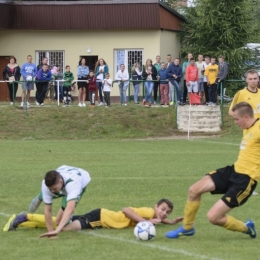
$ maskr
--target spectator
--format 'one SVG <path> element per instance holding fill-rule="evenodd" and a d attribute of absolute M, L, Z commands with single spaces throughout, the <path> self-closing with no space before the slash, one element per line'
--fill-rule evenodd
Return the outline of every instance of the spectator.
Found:
<path fill-rule="evenodd" d="M 74 76 L 72 72 L 70 72 L 70 66 L 67 65 L 65 68 L 65 71 L 63 75 L 63 79 L 65 80 L 63 84 L 63 92 L 64 104 L 65 106 L 69 106 L 71 101 L 71 91 L 72 81 L 74 80 Z"/>
<path fill-rule="evenodd" d="M 209 103 L 208 87 L 207 81 L 207 77 L 205 75 L 205 71 L 208 65 L 209 67 L 210 63 L 210 59 L 209 56 L 205 56 L 204 71 L 204 87 L 205 97 L 205 101 L 204 105 L 208 105 Z"/>
<path fill-rule="evenodd" d="M 153 64 L 152 66 L 152 61 L 151 59 L 147 59 L 146 62 L 146 66 L 145 64 L 144 69 L 142 73 L 142 76 L 145 81 L 145 85 L 146 93 L 145 97 L 143 100 L 143 105 L 145 105 L 147 101 L 149 102 L 149 106 L 153 105 L 152 104 L 151 99 L 151 95 L 154 85 L 154 81 L 156 80 L 157 72 L 156 68 Z"/>
<path fill-rule="evenodd" d="M 59 64 L 57 67 L 56 75 L 54 75 L 56 81 L 57 80 L 59 80 L 59 82 L 59 84 L 55 81 L 55 99 L 58 100 L 58 86 L 59 88 L 59 99 L 62 103 L 63 101 L 63 83 L 64 82 L 60 81 L 61 80 L 63 79 L 63 73 L 61 71 L 61 67 Z"/>
<path fill-rule="evenodd" d="M 209 106 L 216 106 L 217 85 L 216 81 L 218 73 L 218 66 L 216 63 L 216 59 L 217 58 L 213 57 L 211 59 L 211 64 L 208 66 L 207 67 L 205 71 L 205 75 L 207 79 L 207 83 L 209 88 Z"/>
<path fill-rule="evenodd" d="M 26 89 L 27 91 L 27 107 L 31 106 L 30 105 L 29 101 L 30 99 L 30 91 L 34 89 L 34 84 L 33 80 L 37 73 L 37 69 L 35 64 L 33 63 L 32 62 L 32 57 L 33 56 L 29 55 L 27 57 L 27 62 L 23 64 L 22 68 L 21 69 L 21 74 L 23 77 L 22 88 L 23 92 L 22 90 L 21 104 L 20 107 L 23 108 L 24 104 L 24 94 L 26 94 Z"/>
<path fill-rule="evenodd" d="M 44 64 L 47 64 L 48 66 L 48 58 L 46 57 L 44 57 L 42 61 L 37 67 L 37 72 L 41 69 Z M 35 82 L 36 88 L 36 92 L 35 97 L 36 101 L 36 105 L 40 105 L 38 104 L 37 103 L 38 89 L 38 85 L 39 87 L 37 79 L 37 77 Z"/>
<path fill-rule="evenodd" d="M 50 81 L 52 76 L 47 64 L 44 64 L 40 70 L 38 71 L 37 75 L 38 85 L 38 89 L 37 102 L 42 106 L 44 106 L 44 101 L 46 94 L 48 88 L 49 82 Z"/>
<path fill-rule="evenodd" d="M 104 59 L 100 58 L 97 62 L 95 69 L 95 75 L 97 80 L 97 84 L 99 93 L 99 97 L 100 101 L 99 105 L 103 105 L 102 87 L 102 82 L 105 77 L 105 74 L 110 72 L 107 64 L 106 63 Z"/>
<path fill-rule="evenodd" d="M 156 104 L 157 100 L 158 87 L 160 86 L 160 81 L 158 80 L 159 81 L 155 81 L 154 84 L 154 104 Z M 156 63 L 154 65 L 157 71 L 157 75 L 158 73 L 158 72 L 161 68 L 161 58 L 158 54 L 156 57 Z M 159 89 L 160 91 L 160 88 Z"/>
<path fill-rule="evenodd" d="M 221 89 L 220 91 L 221 82 L 222 82 L 226 79 L 228 72 L 228 64 L 224 61 L 224 57 L 221 55 L 220 54 L 218 61 L 219 59 L 218 70 L 217 80 L 218 88 L 218 95 L 220 95 Z"/>
<path fill-rule="evenodd" d="M 197 69 L 198 67 L 198 91 L 201 98 L 201 100 L 204 95 L 204 76 L 205 66 L 205 62 L 203 60 L 203 56 L 204 55 L 200 54 L 198 56 L 198 61 L 196 63 Z"/>
<path fill-rule="evenodd" d="M 91 107 L 94 107 L 95 105 L 95 96 L 97 87 L 96 84 L 96 77 L 94 75 L 94 71 L 90 70 L 89 74 L 87 78 L 88 87 L 89 93 L 89 98 L 91 105 Z"/>
<path fill-rule="evenodd" d="M 49 81 L 45 97 L 46 100 L 52 101 L 54 100 L 55 86 L 54 88 L 55 82 L 54 84 L 55 76 L 57 73 L 57 67 L 55 65 L 51 65 L 50 67 L 51 77 L 51 81 Z M 48 97 L 48 92 L 49 94 L 49 100 Z"/>
<path fill-rule="evenodd" d="M 161 64 L 161 68 L 158 72 L 158 77 L 157 77 L 160 83 L 160 88 L 161 98 L 160 105 L 169 105 L 169 88 L 168 81 L 169 83 L 168 76 L 166 65 L 163 61 Z"/>
<path fill-rule="evenodd" d="M 86 61 L 83 57 L 79 62 L 79 64 L 77 72 L 78 80 L 84 80 L 84 82 L 78 82 L 78 106 L 81 107 L 86 107 L 85 101 L 86 97 L 87 85 L 87 77 L 89 73 L 89 68 L 90 67 L 86 66 Z"/>
<path fill-rule="evenodd" d="M 189 94 L 189 101 L 191 104 L 190 99 L 191 101 L 190 94 L 191 92 L 195 92 L 193 93 L 198 94 L 198 69 L 195 63 L 195 59 L 193 58 L 190 59 L 190 64 L 187 66 L 186 71 L 186 82 L 187 90 Z"/>
<path fill-rule="evenodd" d="M 120 65 L 120 69 L 116 74 L 116 75 L 115 79 L 119 81 L 119 87 L 120 97 L 120 101 L 121 105 L 127 106 L 126 97 L 126 93 L 129 83 L 129 74 L 127 70 L 125 70 L 125 65 L 123 64 Z"/>
<path fill-rule="evenodd" d="M 174 63 L 170 64 L 170 65 L 167 72 L 168 74 L 169 82 L 171 82 L 171 85 L 175 87 L 177 95 L 177 100 L 179 105 L 183 105 L 182 98 L 182 93 L 181 88 L 180 81 L 182 77 L 182 69 L 179 65 L 179 59 L 177 58 L 175 58 Z M 172 96 L 171 99 L 172 100 L 174 100 L 174 97 Z M 172 91 L 172 93 L 173 95 L 174 91 Z"/>
<path fill-rule="evenodd" d="M 138 99 L 140 87 L 140 81 L 142 78 L 141 79 L 142 71 L 140 69 L 140 64 L 141 63 L 137 62 L 133 65 L 131 72 L 132 72 L 132 77 L 134 88 L 134 102 L 135 104 L 139 104 Z"/>
<path fill-rule="evenodd" d="M 174 97 L 173 99 L 174 95 L 174 87 L 170 81 L 168 82 L 169 86 L 169 101 L 171 105 L 173 105 Z M 172 58 L 171 54 L 168 54 L 166 58 L 167 58 L 167 67 L 166 65 L 167 69 L 168 69 L 173 62 L 172 63 Z"/>
<path fill-rule="evenodd" d="M 187 60 L 183 63 L 182 68 L 183 77 L 184 81 L 183 88 L 183 102 L 184 106 L 186 104 L 187 96 L 186 78 L 186 70 L 187 66 L 190 64 L 190 59 L 194 57 L 193 56 L 192 53 L 188 53 L 187 58 Z"/>
<path fill-rule="evenodd" d="M 105 74 L 105 78 L 102 83 L 103 87 L 104 98 L 106 103 L 106 108 L 110 107 L 110 95 L 112 83 L 112 80 L 110 79 L 110 75 L 111 74 L 107 73 Z"/>
<path fill-rule="evenodd" d="M 13 56 L 12 55 L 9 59 L 9 64 L 7 64 L 2 73 L 2 76 L 3 80 L 9 81 L 7 84 L 9 92 L 10 102 L 11 100 L 10 105 L 13 105 L 13 103 L 15 100 L 18 87 L 18 83 L 13 81 L 19 81 L 21 76 L 20 72 L 20 68 L 19 65 L 16 64 L 16 58 Z"/>

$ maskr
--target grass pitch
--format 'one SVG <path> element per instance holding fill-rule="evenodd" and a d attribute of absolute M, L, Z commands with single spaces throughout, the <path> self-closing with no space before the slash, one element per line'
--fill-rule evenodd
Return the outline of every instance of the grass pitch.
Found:
<path fill-rule="evenodd" d="M 9 215 L 27 210 L 30 202 L 40 189 L 40 184 L 46 172 L 63 164 L 74 165 L 88 170 L 93 178 L 76 210 L 76 214 L 85 213 L 95 208 L 102 207 L 114 210 L 120 210 L 124 207 L 131 206 L 137 207 L 144 206 L 152 206 L 161 198 L 165 197 L 173 200 L 175 207 L 170 219 L 182 215 L 187 195 L 188 187 L 209 171 L 233 163 L 236 159 L 238 153 L 240 134 L 213 139 L 197 139 L 192 141 L 182 140 L 105 140 L 65 141 L 47 140 L 1 141 L 0 152 L 0 162 L 1 168 L 0 181 L 1 185 L 0 194 L 0 224 L 2 228 L 7 221 Z M 156 225 L 157 234 L 154 240 L 148 242 L 135 240 L 132 228 L 120 230 L 106 229 L 77 232 L 64 232 L 60 234 L 58 239 L 54 240 L 37 238 L 46 230 L 21 228 L 14 232 L 1 232 L 0 260 L 14 260 L 33 259 L 37 260 L 62 259 L 70 260 L 86 259 L 99 260 L 104 259 L 123 260 L 149 259 L 153 260 L 164 259 L 173 259 L 188 260 L 192 259 L 223 260 L 243 259 L 254 260 L 258 259 L 259 237 L 253 240 L 248 235 L 227 231 L 222 228 L 209 224 L 206 218 L 206 212 L 220 196 L 216 195 L 205 194 L 202 199 L 202 204 L 196 219 L 196 235 L 192 237 L 182 237 L 176 240 L 166 239 L 164 233 L 179 226 Z M 242 220 L 254 219 L 259 230 L 260 217 L 258 212 L 259 196 L 252 196 L 248 202 L 240 208 L 235 210 L 230 214 Z M 58 210 L 60 202 L 57 198 L 54 203 L 54 213 Z M 44 213 L 42 204 L 36 213 Z"/>

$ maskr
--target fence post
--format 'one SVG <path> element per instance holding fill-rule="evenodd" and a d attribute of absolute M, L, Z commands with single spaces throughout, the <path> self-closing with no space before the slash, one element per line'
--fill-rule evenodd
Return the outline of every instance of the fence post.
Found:
<path fill-rule="evenodd" d="M 221 103 L 221 118 L 222 126 L 224 126 L 224 122 L 223 107 L 223 85 L 221 81 L 220 83 L 220 89 Z"/>

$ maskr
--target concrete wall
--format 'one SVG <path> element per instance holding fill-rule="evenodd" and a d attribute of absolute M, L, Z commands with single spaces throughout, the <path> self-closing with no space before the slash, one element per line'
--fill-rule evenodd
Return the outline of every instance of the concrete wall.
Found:
<path fill-rule="evenodd" d="M 108 64 L 111 76 L 113 79 L 115 73 L 114 69 L 115 65 L 114 52 L 115 49 L 143 49 L 143 64 L 147 58 L 152 58 L 155 62 L 155 55 L 160 54 L 164 61 L 167 54 L 171 53 L 173 57 L 178 56 L 180 47 L 177 37 L 175 32 L 156 30 L 125 30 L 119 31 L 103 30 L 101 31 L 0 31 L 0 56 L 14 55 L 17 59 L 19 65 L 21 66 L 26 60 L 26 56 L 30 53 L 33 57 L 33 62 L 35 62 L 36 51 L 42 50 L 51 51 L 65 51 L 65 65 L 70 65 L 75 77 L 76 75 L 78 62 L 81 55 L 85 56 L 89 55 L 93 56 L 96 55 L 100 58 L 104 58 Z M 118 88 L 113 88 L 112 91 L 111 96 L 119 96 Z M 19 86 L 18 95 L 16 96 L 21 96 L 21 89 Z M 91 53 L 87 54 L 87 48 L 91 48 Z M 78 94 L 74 91 L 74 95 Z M 34 91 L 31 95 L 34 96 Z"/>

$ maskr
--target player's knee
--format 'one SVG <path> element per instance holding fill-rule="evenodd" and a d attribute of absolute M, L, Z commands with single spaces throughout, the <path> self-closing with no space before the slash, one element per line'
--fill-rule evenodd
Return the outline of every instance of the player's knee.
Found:
<path fill-rule="evenodd" d="M 207 214 L 207 218 L 210 223 L 214 225 L 219 225 L 219 219 L 214 213 L 209 211 Z"/>
<path fill-rule="evenodd" d="M 199 194 L 195 186 L 193 185 L 191 186 L 190 186 L 188 191 L 189 195 L 189 198 L 194 198 Z"/>

